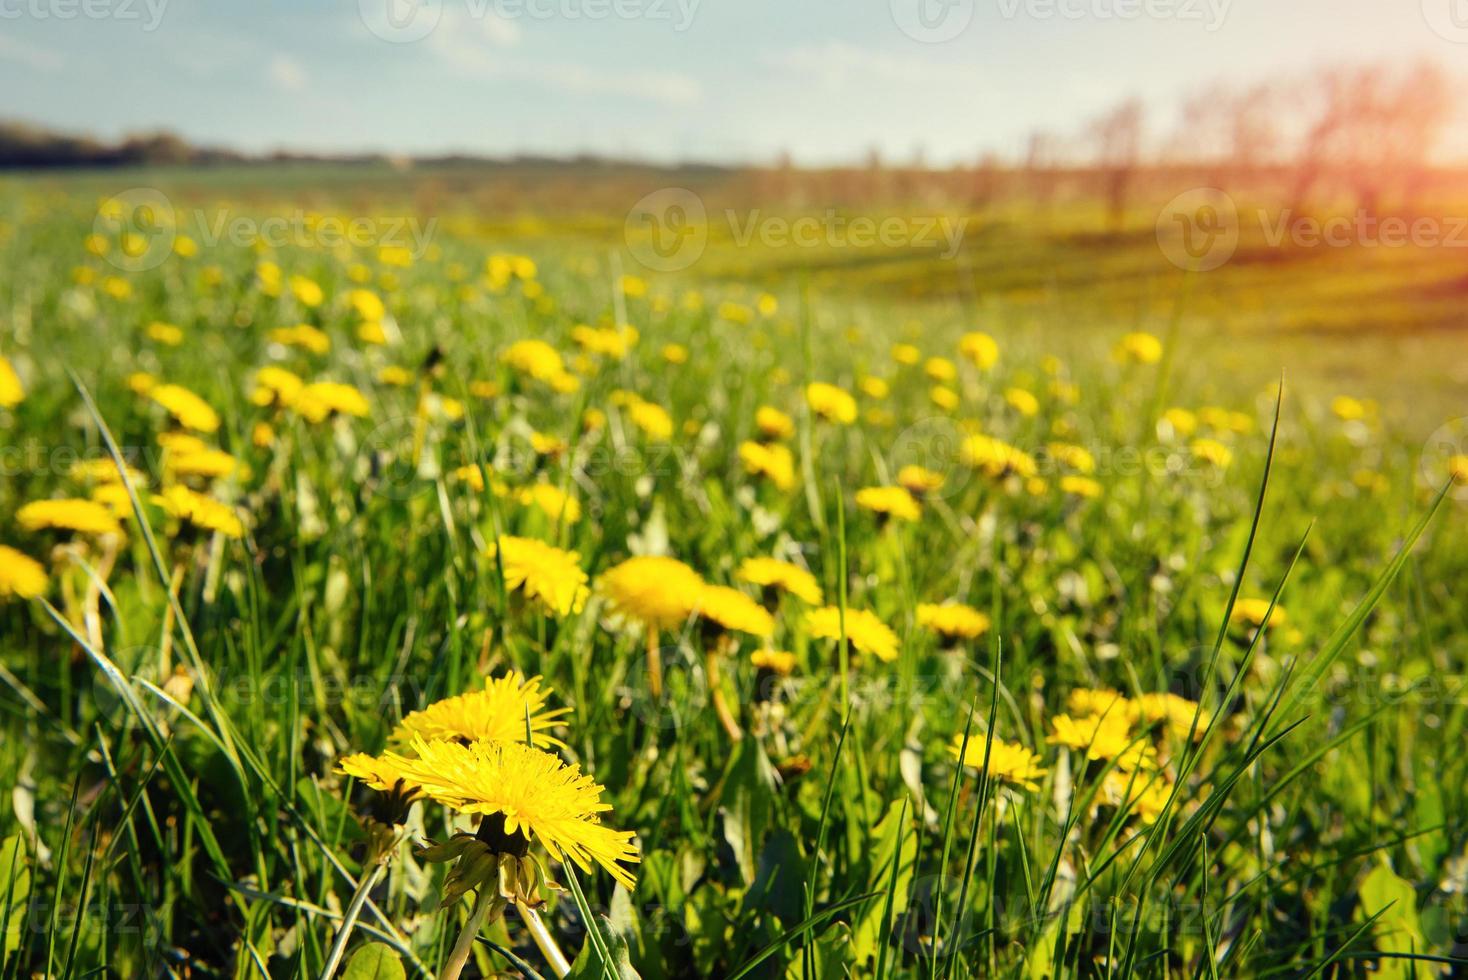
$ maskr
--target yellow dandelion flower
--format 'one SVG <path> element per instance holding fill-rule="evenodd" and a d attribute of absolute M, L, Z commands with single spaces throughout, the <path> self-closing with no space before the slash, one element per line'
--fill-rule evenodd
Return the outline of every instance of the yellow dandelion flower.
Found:
<path fill-rule="evenodd" d="M 497 398 L 501 393 L 501 386 L 496 382 L 484 380 L 474 380 L 469 385 L 469 393 L 474 397 L 487 400 Z"/>
<path fill-rule="evenodd" d="M 577 552 L 562 550 L 535 539 L 502 535 L 498 548 L 491 544 L 488 553 L 492 559 L 496 554 L 503 569 L 506 589 L 523 591 L 526 597 L 536 601 L 553 614 L 565 616 L 583 609 L 588 594 L 586 573 L 580 567 L 580 556 Z"/>
<path fill-rule="evenodd" d="M 1282 606 L 1276 606 L 1270 613 L 1270 600 L 1256 597 L 1245 597 L 1237 600 L 1231 614 L 1231 621 L 1238 623 L 1245 623 L 1256 627 L 1265 626 L 1272 628 L 1283 625 L 1289 620 L 1285 610 Z"/>
<path fill-rule="evenodd" d="M 859 383 L 860 390 L 871 399 L 878 400 L 886 399 L 890 393 L 890 385 L 883 379 L 873 376 L 864 376 Z"/>
<path fill-rule="evenodd" d="M 1091 478 L 1077 475 L 1068 475 L 1061 477 L 1059 483 L 1060 488 L 1064 493 L 1083 498 L 1092 499 L 1100 497 L 1103 491 L 1102 485 L 1097 481 Z"/>
<path fill-rule="evenodd" d="M 1151 334 L 1143 332 L 1132 332 L 1123 336 L 1113 352 L 1114 358 L 1121 363 L 1144 364 L 1155 364 L 1161 360 L 1163 353 L 1163 345 L 1160 339 Z"/>
<path fill-rule="evenodd" d="M 1233 453 L 1231 449 L 1215 439 L 1207 438 L 1200 438 L 1193 441 L 1190 448 L 1194 456 L 1206 463 L 1220 469 L 1226 469 L 1231 463 L 1233 459 Z"/>
<path fill-rule="evenodd" d="M 287 346 L 300 348 L 316 354 L 324 354 L 330 351 L 331 345 L 330 337 L 323 331 L 308 324 L 300 324 L 295 326 L 272 329 L 269 333 L 269 340 Z"/>
<path fill-rule="evenodd" d="M 1197 414 L 1187 409 L 1179 407 L 1171 407 L 1164 412 L 1162 418 L 1173 434 L 1180 437 L 1189 437 L 1196 431 L 1199 424 Z"/>
<path fill-rule="evenodd" d="M 855 649 L 863 653 L 872 655 L 885 662 L 895 661 L 899 655 L 899 640 L 895 633 L 875 615 L 868 611 L 847 608 L 845 616 L 845 629 L 848 640 Z M 805 625 L 812 637 L 837 641 L 841 638 L 841 617 L 839 608 L 830 606 L 808 611 L 805 617 Z"/>
<path fill-rule="evenodd" d="M 1085 688 L 1076 688 L 1069 693 L 1066 704 L 1070 713 L 1075 716 L 1099 716 L 1114 712 L 1126 713 L 1130 711 L 1129 701 L 1119 692 L 1108 688 L 1095 689 Z"/>
<path fill-rule="evenodd" d="M 640 861 L 631 833 L 618 831 L 599 823 L 599 816 L 611 808 L 600 799 L 604 789 L 575 765 L 568 765 L 550 753 L 516 742 L 426 741 L 418 737 L 411 745 L 412 757 L 388 751 L 379 764 L 368 771 L 375 777 L 396 776 L 407 788 L 459 812 L 503 818 L 505 834 L 539 842 L 556 862 L 570 862 L 588 873 L 596 863 L 629 889 L 636 885 L 633 875 L 623 864 Z M 341 771 L 355 775 L 344 763 Z"/>
<path fill-rule="evenodd" d="M 369 322 L 377 322 L 382 320 L 386 313 L 386 308 L 381 298 L 375 293 L 370 290 L 362 288 L 354 288 L 348 292 L 347 299 L 349 304 L 361 320 Z"/>
<path fill-rule="evenodd" d="M 1144 694 L 1126 705 L 1127 713 L 1134 723 L 1142 723 L 1145 727 L 1162 721 L 1171 737 L 1186 738 L 1193 729 L 1194 718 L 1197 717 L 1196 737 L 1201 737 L 1210 720 L 1206 713 L 1199 714 L 1197 703 L 1169 692 Z"/>
<path fill-rule="evenodd" d="M 928 359 L 924 364 L 924 372 L 927 377 L 935 382 L 944 383 L 950 382 L 957 377 L 957 369 L 954 363 L 947 358 L 935 356 Z"/>
<path fill-rule="evenodd" d="M 292 293 L 302 305 L 312 308 L 319 306 L 325 297 L 321 286 L 313 280 L 307 277 L 296 275 L 289 278 L 289 286 Z"/>
<path fill-rule="evenodd" d="M 366 344 L 373 345 L 386 345 L 388 341 L 388 335 L 381 321 L 371 320 L 360 323 L 357 328 L 356 333 L 359 340 Z"/>
<path fill-rule="evenodd" d="M 128 388 L 139 396 L 147 396 L 159 383 L 154 376 L 146 372 L 133 372 L 128 375 L 126 381 Z"/>
<path fill-rule="evenodd" d="M 1087 474 L 1094 473 L 1096 466 L 1095 457 L 1089 450 L 1082 446 L 1063 442 L 1052 442 L 1046 446 L 1045 455 L 1051 459 L 1080 473 Z"/>
<path fill-rule="evenodd" d="M 511 345 L 501 354 L 501 361 L 519 373 L 526 375 L 536 380 L 549 383 L 566 374 L 564 360 L 558 351 L 545 341 L 535 339 L 519 340 Z"/>
<path fill-rule="evenodd" d="M 855 493 L 855 501 L 858 507 L 883 516 L 909 522 L 918 521 L 921 516 L 921 507 L 909 492 L 901 487 L 881 486 L 862 488 Z"/>
<path fill-rule="evenodd" d="M 1024 417 L 1031 417 L 1037 415 L 1040 409 L 1039 401 L 1034 394 L 1023 388 L 1011 387 L 1004 392 L 1004 398 L 1007 403 Z"/>
<path fill-rule="evenodd" d="M 21 380 L 8 359 L 0 355 L 0 408 L 11 408 L 18 404 L 24 399 L 25 393 Z"/>
<path fill-rule="evenodd" d="M 305 382 L 298 376 L 289 370 L 271 365 L 259 369 L 255 378 L 255 387 L 250 399 L 253 404 L 264 407 L 274 404 L 288 406 L 294 403 L 305 386 Z"/>
<path fill-rule="evenodd" d="M 628 407 L 628 415 L 634 425 L 654 440 L 665 441 L 672 437 L 674 425 L 671 416 L 662 407 L 650 402 L 639 400 Z"/>
<path fill-rule="evenodd" d="M 1049 771 L 1040 766 L 1040 757 L 1024 746 L 997 738 L 988 741 L 982 734 L 971 734 L 966 744 L 962 734 L 955 735 L 948 749 L 949 755 L 965 767 L 979 771 L 984 771 L 987 756 L 988 771 L 993 778 L 1030 791 L 1038 790 L 1040 782 Z"/>
<path fill-rule="evenodd" d="M 579 502 L 573 497 L 552 484 L 541 482 L 519 490 L 518 499 L 522 506 L 537 508 L 553 521 L 573 524 L 580 520 L 582 512 Z"/>
<path fill-rule="evenodd" d="M 170 453 L 165 462 L 167 471 L 178 476 L 198 476 L 212 479 L 226 477 L 236 472 L 239 467 L 239 462 L 234 456 L 222 450 L 210 448 L 199 452 L 181 453 Z"/>
<path fill-rule="evenodd" d="M 918 625 L 947 637 L 953 638 L 974 639 L 990 630 L 991 622 L 989 615 L 964 604 L 950 602 L 939 604 L 922 603 L 917 606 L 916 615 Z"/>
<path fill-rule="evenodd" d="M 824 419 L 844 425 L 852 424 L 857 419 L 857 404 L 850 394 L 835 385 L 822 382 L 814 382 L 807 386 L 806 393 L 807 402 L 812 411 Z"/>
<path fill-rule="evenodd" d="M 45 568 L 38 562 L 18 550 L 0 544 L 0 599 L 13 597 L 28 599 L 43 595 L 49 586 Z"/>
<path fill-rule="evenodd" d="M 753 652 L 750 657 L 751 664 L 757 669 L 769 672 L 781 677 L 788 676 L 794 672 L 797 664 L 795 655 L 789 652 L 761 649 Z"/>
<path fill-rule="evenodd" d="M 1131 733 L 1131 724 L 1126 712 L 1114 710 L 1106 714 L 1076 718 L 1063 714 L 1052 716 L 1052 734 L 1047 738 L 1048 742 L 1084 752 L 1089 760 L 1117 760 L 1119 766 L 1126 769 L 1150 767 L 1155 763 L 1155 749 L 1144 741 L 1134 740 Z"/>
<path fill-rule="evenodd" d="M 673 558 L 658 556 L 636 556 L 605 571 L 598 579 L 597 588 L 618 613 L 657 629 L 669 628 L 682 623 L 690 616 L 697 604 L 704 585 L 703 580 L 693 569 Z"/>
<path fill-rule="evenodd" d="M 528 725 L 535 747 L 542 748 L 564 747 L 564 743 L 547 732 L 564 722 L 568 708 L 546 708 L 552 691 L 541 687 L 541 677 L 527 678 L 513 670 L 507 676 L 485 679 L 483 688 L 441 700 L 407 715 L 392 733 L 391 742 L 405 744 L 416 738 L 430 740 L 524 742 Z"/>
<path fill-rule="evenodd" d="M 897 474 L 897 483 L 915 496 L 920 497 L 937 491 L 942 488 L 945 481 L 944 475 L 915 464 L 910 464 L 902 467 Z"/>
<path fill-rule="evenodd" d="M 260 421 L 253 426 L 251 434 L 251 441 L 254 446 L 262 449 L 271 447 L 275 440 L 275 433 L 270 424 Z"/>
<path fill-rule="evenodd" d="M 244 526 L 239 516 L 232 507 L 204 494 L 199 493 L 181 485 L 174 485 L 168 487 L 155 497 L 155 502 L 167 513 L 200 529 L 220 533 L 229 538 L 238 539 L 244 537 Z"/>
<path fill-rule="evenodd" d="M 302 389 L 291 407 L 309 421 L 315 423 L 322 422 L 334 413 L 358 417 L 368 417 L 371 408 L 364 395 L 356 388 L 348 384 L 328 381 L 318 381 L 307 385 Z"/>
<path fill-rule="evenodd" d="M 185 428 L 211 434 L 219 429 L 220 418 L 213 408 L 199 396 L 184 387 L 174 384 L 160 384 L 150 390 L 148 394 L 151 399 L 165 409 Z"/>
<path fill-rule="evenodd" d="M 788 562 L 766 557 L 752 557 L 744 560 L 734 575 L 738 580 L 764 588 L 780 589 L 812 605 L 819 605 L 823 600 L 822 590 L 814 576 L 804 568 Z"/>
<path fill-rule="evenodd" d="M 796 482 L 794 457 L 789 448 L 781 444 L 766 444 L 747 440 L 739 446 L 739 455 L 746 471 L 750 475 L 767 477 L 780 491 L 787 491 L 793 488 Z"/>
<path fill-rule="evenodd" d="M 993 437 L 977 433 L 965 438 L 960 448 L 960 457 L 966 464 L 982 471 L 996 479 L 1013 473 L 1025 477 L 1036 476 L 1038 468 L 1034 458 L 1024 451 Z"/>
<path fill-rule="evenodd" d="M 671 343 L 662 347 L 661 354 L 665 362 L 674 366 L 685 364 L 689 358 L 688 348 L 681 344 Z"/>
<path fill-rule="evenodd" d="M 952 411 L 958 408 L 961 402 L 960 397 L 956 391 L 943 385 L 936 385 L 929 389 L 929 399 L 934 406 L 944 411 Z"/>
<path fill-rule="evenodd" d="M 999 357 L 999 349 L 997 343 L 990 335 L 980 332 L 971 332 L 963 335 L 959 342 L 959 353 L 981 370 L 987 371 L 995 365 Z"/>
<path fill-rule="evenodd" d="M 1149 825 L 1156 822 L 1171 795 L 1171 786 L 1164 779 L 1160 773 L 1134 774 L 1112 769 L 1104 778 L 1101 794 L 1107 805 L 1136 816 L 1144 823 Z"/>
<path fill-rule="evenodd" d="M 398 387 L 404 387 L 412 383 L 412 375 L 408 370 L 400 366 L 391 365 L 381 368 L 377 374 L 378 383 Z"/>
<path fill-rule="evenodd" d="M 912 366 L 917 364 L 921 358 L 921 350 L 912 344 L 900 343 L 893 345 L 890 350 L 890 354 L 894 362 L 904 366 Z"/>
<path fill-rule="evenodd" d="M 122 528 L 114 514 L 104 506 L 90 500 L 72 498 L 34 501 L 23 505 L 16 513 L 15 520 L 20 527 L 28 531 L 37 531 L 45 529 L 61 530 L 90 535 L 121 534 Z"/>
<path fill-rule="evenodd" d="M 787 439 L 793 436 L 795 432 L 795 424 L 788 414 L 772 406 L 764 405 L 758 408 L 755 415 L 755 425 L 763 438 L 773 440 L 780 440 Z"/>
<path fill-rule="evenodd" d="M 173 432 L 160 433 L 156 438 L 159 445 L 169 453 L 180 455 L 186 455 L 207 452 L 210 448 L 208 444 L 198 437 L 187 433 Z"/>
<path fill-rule="evenodd" d="M 762 637 L 773 635 L 775 623 L 772 617 L 763 607 L 738 590 L 724 586 L 705 585 L 696 594 L 695 611 L 707 621 L 727 631 L 743 632 Z"/>
<path fill-rule="evenodd" d="M 175 325 L 155 320 L 146 327 L 146 336 L 153 341 L 169 346 L 178 346 L 183 343 L 184 335 L 183 330 Z"/>
<path fill-rule="evenodd" d="M 1453 479 L 1459 482 L 1468 482 L 1468 454 L 1462 454 L 1451 457 L 1448 463 L 1448 467 L 1449 473 Z"/>
<path fill-rule="evenodd" d="M 77 482 L 108 484 L 121 482 L 122 476 L 115 462 L 110 458 L 99 457 L 75 462 L 68 471 L 69 477 Z M 145 479 L 142 473 L 131 467 L 125 467 L 127 477 L 136 485 L 144 483 Z"/>

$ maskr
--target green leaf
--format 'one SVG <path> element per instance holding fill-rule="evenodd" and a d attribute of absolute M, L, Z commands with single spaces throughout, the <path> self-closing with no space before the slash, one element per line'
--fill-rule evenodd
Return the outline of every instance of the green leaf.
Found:
<path fill-rule="evenodd" d="M 892 909 L 888 914 L 893 921 L 905 910 L 916 858 L 917 834 L 911 833 L 905 803 L 899 800 L 890 805 L 885 815 L 873 830 L 870 838 L 871 870 L 867 890 L 892 894 Z M 854 963 L 864 963 L 875 957 L 879 946 L 888 937 L 882 936 L 885 902 L 878 900 L 869 904 L 857 921 L 852 940 Z M 892 882 L 895 857 L 895 886 Z"/>
<path fill-rule="evenodd" d="M 1398 876 L 1386 863 L 1381 862 L 1367 875 L 1359 888 L 1356 921 L 1365 922 L 1377 916 L 1372 930 L 1378 952 L 1410 954 L 1422 952 L 1426 947 L 1416 906 L 1416 893 L 1411 883 Z M 1376 972 L 1385 980 L 1412 977 L 1413 965 L 1410 959 L 1383 958 Z"/>
<path fill-rule="evenodd" d="M 12 955 L 20 946 L 29 895 L 31 877 L 21 836 L 17 833 L 0 842 L 0 967 L 4 966 Z"/>
<path fill-rule="evenodd" d="M 769 824 L 776 783 L 775 772 L 758 741 L 747 737 L 739 743 L 727 775 L 723 808 L 723 834 L 735 855 L 743 879 L 746 884 L 753 884 L 758 874 L 758 858 L 765 832 Z"/>
<path fill-rule="evenodd" d="M 374 942 L 365 945 L 356 951 L 349 960 L 343 974 L 344 980 L 406 980 L 406 972 L 397 954 L 387 945 Z"/>
<path fill-rule="evenodd" d="M 641 976 L 631 964 L 629 951 L 625 936 L 614 930 L 609 922 L 603 918 L 602 931 L 607 941 L 609 962 L 604 964 L 593 942 L 585 942 L 566 980 L 641 980 Z"/>

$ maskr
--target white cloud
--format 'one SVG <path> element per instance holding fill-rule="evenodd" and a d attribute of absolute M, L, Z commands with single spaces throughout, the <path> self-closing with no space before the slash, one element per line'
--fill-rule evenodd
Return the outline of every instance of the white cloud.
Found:
<path fill-rule="evenodd" d="M 522 39 L 521 29 L 514 21 L 491 15 L 476 16 L 467 11 L 447 12 L 425 42 L 435 61 L 466 79 L 526 82 L 577 95 L 608 95 L 646 100 L 671 105 L 697 104 L 703 93 L 698 81 L 680 72 L 593 66 L 578 62 L 554 62 L 507 56 L 506 50 L 518 46 Z"/>
<path fill-rule="evenodd" d="M 60 70 L 66 62 L 61 54 L 51 49 L 0 34 L 0 60 L 8 60 L 17 62 L 36 71 L 53 72 Z"/>
<path fill-rule="evenodd" d="M 267 69 L 267 76 L 272 85 L 278 89 L 288 92 L 299 92 L 308 85 L 308 76 L 303 66 L 295 59 L 282 55 L 276 55 L 271 60 Z"/>
<path fill-rule="evenodd" d="M 915 55 L 898 55 L 872 48 L 866 48 L 837 40 L 829 40 L 823 43 L 798 46 L 767 55 L 764 60 L 769 67 L 803 76 L 828 91 L 837 92 L 859 85 L 869 85 L 875 82 L 896 85 L 906 85 L 929 89 L 936 84 L 947 85 L 976 82 L 982 79 L 982 73 L 973 66 L 958 64 L 946 64 Z"/>

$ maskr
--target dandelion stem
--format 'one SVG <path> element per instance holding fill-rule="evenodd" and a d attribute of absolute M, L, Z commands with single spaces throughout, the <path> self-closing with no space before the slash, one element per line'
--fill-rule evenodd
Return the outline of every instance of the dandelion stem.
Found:
<path fill-rule="evenodd" d="M 473 909 L 439 975 L 439 980 L 457 980 L 468 960 L 473 948 L 475 939 L 486 922 L 503 909 L 503 899 L 493 892 L 492 886 L 480 889 Z"/>
<path fill-rule="evenodd" d="M 649 688 L 654 700 L 661 700 L 663 684 L 661 658 L 659 646 L 659 635 L 656 627 L 649 626 L 647 632 L 647 647 L 646 656 Z"/>
<path fill-rule="evenodd" d="M 705 651 L 705 662 L 706 678 L 713 707 L 720 722 L 732 741 L 737 742 L 743 738 L 743 731 L 725 699 L 722 688 L 719 661 L 720 655 L 715 647 L 711 646 Z"/>
<path fill-rule="evenodd" d="M 320 975 L 320 980 L 331 980 L 342 958 L 358 917 L 367 900 L 371 890 L 381 878 L 387 866 L 386 861 L 376 861 L 361 879 L 348 905 L 336 934 L 325 964 Z"/>
<path fill-rule="evenodd" d="M 515 906 L 536 944 L 557 978 L 564 978 L 570 973 L 571 964 L 559 947 L 550 931 L 536 911 L 517 901 Z"/>

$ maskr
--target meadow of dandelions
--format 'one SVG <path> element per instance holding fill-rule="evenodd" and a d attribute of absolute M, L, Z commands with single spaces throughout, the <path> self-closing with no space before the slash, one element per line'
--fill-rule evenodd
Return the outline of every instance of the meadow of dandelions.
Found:
<path fill-rule="evenodd" d="M 926 323 L 880 305 L 867 314 L 797 288 L 627 274 L 543 240 L 508 249 L 466 227 L 416 257 L 400 249 L 203 248 L 181 228 L 165 261 L 130 271 L 127 236 L 89 232 L 75 203 L 23 201 L 36 235 L 14 258 L 30 327 L 0 326 L 0 430 L 9 449 L 0 501 L 0 704 L 3 708 L 0 975 L 801 977 L 1447 975 L 1464 957 L 1465 796 L 1462 581 L 1464 456 L 1425 458 L 1370 399 L 1238 389 L 1188 358 L 1184 341 L 1141 329 L 1068 351 L 1038 349 L 1013 322 L 940 310 Z"/>

